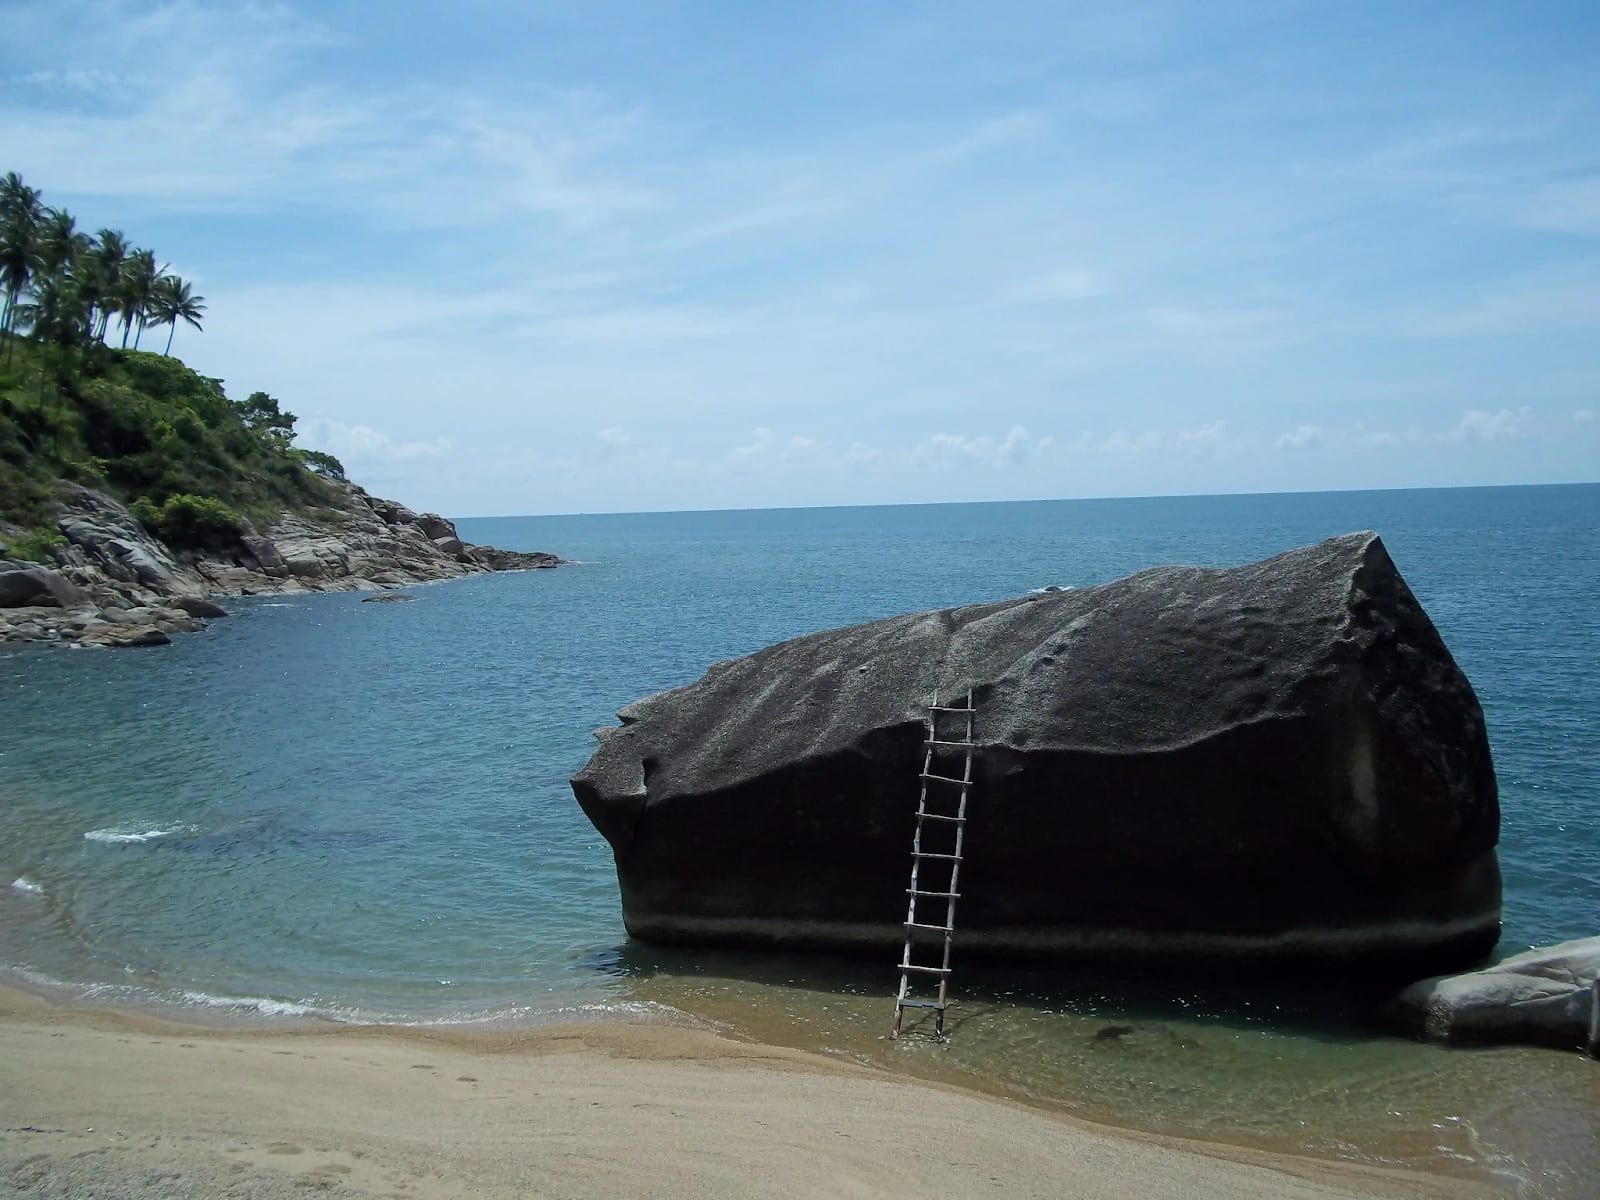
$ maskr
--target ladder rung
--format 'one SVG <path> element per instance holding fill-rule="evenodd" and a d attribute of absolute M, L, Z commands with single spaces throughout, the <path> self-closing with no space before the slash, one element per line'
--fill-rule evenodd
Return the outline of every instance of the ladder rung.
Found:
<path fill-rule="evenodd" d="M 922 897 L 959 898 L 961 893 L 942 891 L 932 891 L 907 888 L 907 894 Z"/>
<path fill-rule="evenodd" d="M 947 936 L 953 933 L 953 928 L 949 926 L 907 921 L 904 926 L 909 930 L 918 930 L 943 933 Z"/>
<path fill-rule="evenodd" d="M 903 972 L 912 972 L 937 975 L 947 975 L 951 973 L 949 968 L 924 966 L 902 962 L 899 969 Z"/>
<path fill-rule="evenodd" d="M 919 811 L 918 816 L 920 821 L 923 819 L 959 823 L 964 824 L 967 819 L 963 816 L 949 816 L 927 812 Z"/>
<path fill-rule="evenodd" d="M 976 749 L 976 743 L 964 741 L 953 741 L 934 738 L 930 738 L 925 740 L 925 745 L 945 749 Z"/>
<path fill-rule="evenodd" d="M 915 1008 L 945 1010 L 948 1006 L 947 1002 L 930 999 L 922 999 L 906 998 L 897 1001 L 897 1007 L 902 1008 Z"/>
<path fill-rule="evenodd" d="M 970 786 L 970 781 L 966 780 L 949 777 L 926 772 L 921 772 L 920 778 L 927 781 L 933 781 L 945 783 L 965 788 Z"/>
<path fill-rule="evenodd" d="M 961 862 L 961 856 L 954 854 L 913 851 L 912 853 L 914 858 Z"/>
<path fill-rule="evenodd" d="M 976 708 L 972 707 L 958 707 L 934 705 L 929 707 L 929 712 L 944 713 L 956 713 L 961 714 L 976 713 Z"/>

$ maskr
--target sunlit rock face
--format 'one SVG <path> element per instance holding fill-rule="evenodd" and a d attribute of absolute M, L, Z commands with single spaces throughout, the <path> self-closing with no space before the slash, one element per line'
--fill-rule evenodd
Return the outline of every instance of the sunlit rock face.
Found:
<path fill-rule="evenodd" d="M 1500 910 L 1497 788 L 1482 714 L 1474 692 L 1374 533 L 1353 533 L 1240 568 L 1161 567 L 1096 587 L 900 617 L 799 638 L 711 668 L 701 681 L 629 706 L 572 784 L 582 808 L 613 847 L 628 931 L 649 941 L 784 947 L 887 948 L 900 941 L 927 703 L 975 689 L 978 743 L 956 928 L 959 948 L 1029 963 L 1043 959 L 1350 970 L 1411 978 L 1476 963 L 1497 941 Z"/>

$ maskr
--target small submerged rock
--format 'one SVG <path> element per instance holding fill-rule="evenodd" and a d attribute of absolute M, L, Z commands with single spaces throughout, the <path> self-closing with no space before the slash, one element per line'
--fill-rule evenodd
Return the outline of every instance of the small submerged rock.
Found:
<path fill-rule="evenodd" d="M 88 647 L 131 648 L 168 645 L 172 640 L 166 632 L 153 626 L 137 625 L 118 625 L 109 624 L 89 629 L 81 634 L 77 640 L 78 645 Z"/>
<path fill-rule="evenodd" d="M 171 605 L 195 618 L 215 618 L 228 616 L 227 611 L 212 601 L 201 596 L 185 595 L 172 598 Z"/>
<path fill-rule="evenodd" d="M 1111 1024 L 1103 1027 L 1096 1032 L 1093 1038 L 1099 1042 L 1119 1042 L 1122 1038 L 1134 1032 L 1135 1026 L 1123 1024 Z"/>
<path fill-rule="evenodd" d="M 401 592 L 389 591 L 384 591 L 363 598 L 362 603 L 398 603 L 414 601 L 415 597 Z"/>

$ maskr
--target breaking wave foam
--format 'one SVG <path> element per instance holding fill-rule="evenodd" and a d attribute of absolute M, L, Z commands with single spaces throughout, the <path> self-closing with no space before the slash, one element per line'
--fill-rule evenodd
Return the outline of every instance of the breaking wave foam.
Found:
<path fill-rule="evenodd" d="M 148 842 L 179 834 L 194 832 L 196 827 L 192 825 L 174 825 L 167 827 L 112 826 L 88 831 L 83 835 L 85 840 L 109 844 L 136 844 Z"/>
<path fill-rule="evenodd" d="M 178 994 L 184 1003 L 198 1006 L 228 1010 L 253 1012 L 264 1016 L 301 1017 L 308 1016 L 337 1021 L 349 1020 L 335 1010 L 323 1009 L 307 1003 L 277 1000 L 265 997 L 238 997 L 218 996 L 203 992 L 185 990 Z"/>

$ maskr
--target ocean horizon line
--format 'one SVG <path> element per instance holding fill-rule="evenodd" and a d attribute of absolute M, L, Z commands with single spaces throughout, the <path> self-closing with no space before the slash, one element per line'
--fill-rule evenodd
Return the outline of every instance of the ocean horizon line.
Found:
<path fill-rule="evenodd" d="M 579 517 L 631 517 L 712 514 L 803 512 L 868 509 L 898 509 L 907 510 L 962 506 L 1124 502 L 1195 499 L 1226 499 L 1436 492 L 1475 492 L 1600 487 L 1600 479 L 1488 484 L 1412 485 L 1386 487 L 1325 489 L 1319 488 L 1226 492 L 1183 492 L 1116 495 L 967 499 L 797 505 L 745 506 L 668 509 L 637 509 L 496 514 L 452 514 L 451 520 L 464 521 L 546 520 Z"/>

